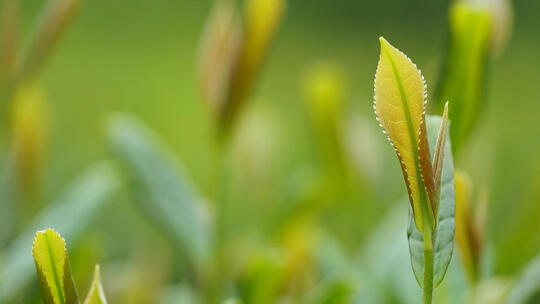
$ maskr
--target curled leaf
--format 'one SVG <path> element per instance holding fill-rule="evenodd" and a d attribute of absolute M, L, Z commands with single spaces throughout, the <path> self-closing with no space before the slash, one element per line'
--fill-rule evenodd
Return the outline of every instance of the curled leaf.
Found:
<path fill-rule="evenodd" d="M 100 269 L 99 265 L 95 266 L 93 281 L 88 294 L 84 302 L 84 304 L 107 304 L 107 302 L 102 284 L 101 282 Z"/>
<path fill-rule="evenodd" d="M 435 147 L 433 159 L 433 171 L 434 181 L 435 197 L 437 201 L 436 207 L 438 205 L 440 192 L 441 179 L 445 149 L 447 135 L 449 126 L 448 113 L 448 101 L 445 106 L 442 118 L 441 126 L 440 126 Z M 437 210 L 435 207 L 435 213 Z"/>
<path fill-rule="evenodd" d="M 49 228 L 43 231 L 38 231 L 36 234 L 32 251 L 45 303 L 50 304 L 61 304 L 80 303 L 74 281 L 71 272 L 71 268 L 65 241 L 57 232 Z"/>
<path fill-rule="evenodd" d="M 430 205 L 435 203 L 432 168 L 425 124 L 426 93 L 425 82 L 421 73 L 409 58 L 381 37 L 381 54 L 375 77 L 375 87 L 374 108 L 378 121 L 388 137 L 398 156 L 405 180 L 414 217 L 417 228 L 422 231 L 425 220 L 435 226 L 434 206 Z M 424 220 L 424 213 L 428 218 Z"/>

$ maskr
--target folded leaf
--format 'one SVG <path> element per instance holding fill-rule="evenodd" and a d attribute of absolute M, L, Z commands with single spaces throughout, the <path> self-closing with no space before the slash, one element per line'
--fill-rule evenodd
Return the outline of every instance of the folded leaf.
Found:
<path fill-rule="evenodd" d="M 93 280 L 88 294 L 84 302 L 84 304 L 107 304 L 107 302 L 101 281 L 100 270 L 100 269 L 99 265 L 96 265 L 95 268 Z"/>
<path fill-rule="evenodd" d="M 433 166 L 434 182 L 435 196 L 436 202 L 435 206 L 438 206 L 440 195 L 441 176 L 442 172 L 444 156 L 446 142 L 449 125 L 448 114 L 448 102 L 447 102 L 444 109 L 441 126 L 440 126 L 435 147 L 433 159 Z M 435 214 L 437 210 L 435 207 Z"/>
<path fill-rule="evenodd" d="M 125 169 L 132 183 L 131 191 L 135 200 L 144 211 L 145 215 L 182 247 L 182 251 L 186 253 L 193 265 L 200 266 L 210 254 L 210 236 L 201 199 L 179 162 L 165 146 L 163 142 L 141 122 L 132 117 L 117 115 L 110 120 L 109 129 L 109 139 L 114 152 Z"/>
<path fill-rule="evenodd" d="M 50 304 L 61 304 L 80 303 L 74 281 L 71 272 L 71 268 L 65 241 L 57 232 L 49 228 L 43 231 L 37 231 L 32 251 L 45 303 Z"/>
<path fill-rule="evenodd" d="M 447 135 L 447 141 L 445 148 L 441 179 L 440 200 L 437 217 L 438 226 L 434 234 L 434 288 L 442 282 L 452 256 L 454 239 L 455 218 L 454 220 L 455 208 L 454 172 L 450 141 Z M 409 242 L 409 247 L 414 274 L 421 287 L 423 284 L 424 267 L 423 244 L 423 233 L 417 229 L 411 213 L 407 234 Z M 432 151 L 435 151 L 435 147 L 437 139 L 438 131 L 441 125 L 442 118 L 438 116 L 427 116 L 427 122 L 428 140 Z"/>
<path fill-rule="evenodd" d="M 77 178 L 42 212 L 36 218 L 3 252 L 4 254 L 0 263 L 0 303 L 11 303 L 13 299 L 25 286 L 30 280 L 34 278 L 32 257 L 28 253 L 35 231 L 52 225 L 66 237 L 73 241 L 86 229 L 95 217 L 100 208 L 119 186 L 119 182 L 116 173 L 108 163 L 101 163 L 91 167 Z"/>
<path fill-rule="evenodd" d="M 421 73 L 408 57 L 388 43 L 385 39 L 381 37 L 381 54 L 375 77 L 375 86 L 374 109 L 380 124 L 397 153 L 403 173 L 409 196 L 409 200 L 414 214 L 414 219 L 418 230 L 423 231 L 423 220 L 426 220 L 435 227 L 434 211 L 436 206 L 430 204 L 435 203 L 434 194 L 432 168 L 425 127 L 425 116 L 426 96 L 425 83 Z M 428 218 L 424 219 L 424 212 Z"/>

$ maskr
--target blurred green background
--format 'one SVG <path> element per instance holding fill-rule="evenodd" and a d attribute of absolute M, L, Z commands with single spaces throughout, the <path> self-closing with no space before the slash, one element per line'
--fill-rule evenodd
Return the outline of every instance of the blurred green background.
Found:
<path fill-rule="evenodd" d="M 46 151 L 44 202 L 48 202 L 83 168 L 96 161 L 111 158 L 103 125 L 108 115 L 115 112 L 129 112 L 141 118 L 169 143 L 203 194 L 212 193 L 212 119 L 201 99 L 196 78 L 197 48 L 205 21 L 212 4 L 210 0 L 166 1 L 88 0 L 51 55 L 41 76 L 50 116 L 50 139 Z M 306 112 L 302 84 L 308 69 L 322 60 L 339 66 L 345 77 L 345 117 L 362 127 L 351 130 L 361 169 L 369 180 L 365 198 L 356 197 L 351 208 L 330 208 L 328 218 L 318 224 L 320 229 L 334 234 L 352 254 L 387 212 L 396 207 L 406 192 L 394 153 L 379 129 L 372 112 L 373 80 L 379 52 L 378 37 L 382 35 L 407 54 L 423 71 L 431 97 L 446 44 L 448 1 L 392 0 L 364 1 L 342 0 L 295 0 L 288 3 L 285 17 L 243 116 L 243 120 L 258 114 L 268 120 L 268 147 L 263 145 L 261 154 L 272 153 L 273 162 L 269 193 L 277 192 L 288 180 L 320 162 Z M 490 201 L 488 234 L 495 251 L 494 273 L 515 274 L 540 251 L 540 80 L 540 1 L 514 1 L 515 14 L 513 34 L 505 52 L 489 69 L 487 102 L 477 127 L 457 160 L 458 167 L 468 170 L 477 187 L 487 187 Z M 88 282 L 92 263 L 101 262 L 106 283 L 108 273 L 114 273 L 117 268 L 127 272 L 122 263 L 131 260 L 134 274 L 143 275 L 145 261 L 174 256 L 165 239 L 146 222 L 130 203 L 130 197 L 122 192 L 108 202 L 96 224 L 72 252 L 72 262 L 76 278 Z M 241 194 L 250 189 L 238 178 L 232 196 L 236 206 L 264 205 L 253 210 L 270 210 L 275 202 Z M 28 31 L 44 1 L 23 1 L 24 33 Z M 238 215 L 239 224 L 235 231 L 264 229 L 255 224 L 262 214 Z M 348 217 L 353 226 L 340 227 L 340 217 Z M 248 150 L 257 153 L 258 143 L 247 143 Z M 182 272 L 170 274 L 181 280 Z"/>

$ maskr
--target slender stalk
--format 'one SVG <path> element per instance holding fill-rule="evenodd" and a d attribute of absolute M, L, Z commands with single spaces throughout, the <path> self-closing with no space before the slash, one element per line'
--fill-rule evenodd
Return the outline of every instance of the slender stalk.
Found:
<path fill-rule="evenodd" d="M 434 264 L 434 255 L 433 246 L 432 229 L 431 225 L 425 222 L 423 229 L 423 242 L 424 262 L 423 297 L 423 304 L 432 304 L 433 290 Z"/>

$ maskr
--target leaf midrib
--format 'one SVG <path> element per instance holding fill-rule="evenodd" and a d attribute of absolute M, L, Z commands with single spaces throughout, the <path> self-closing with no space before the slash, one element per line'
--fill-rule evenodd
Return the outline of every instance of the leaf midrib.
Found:
<path fill-rule="evenodd" d="M 407 123 L 408 131 L 413 154 L 414 163 L 417 176 L 417 184 L 418 190 L 420 197 L 422 210 L 425 215 L 429 214 L 429 210 L 424 210 L 427 209 L 427 198 L 424 190 L 419 163 L 418 149 L 413 124 L 409 108 L 407 99 L 399 73 L 396 65 L 394 61 L 386 48 L 387 47 L 382 48 L 389 61 L 392 67 L 400 93 L 400 95 Z M 413 203 L 413 212 L 414 210 L 414 201 Z M 406 182 L 410 185 L 409 181 Z"/>
<path fill-rule="evenodd" d="M 65 302 L 60 283 L 60 281 L 55 264 L 54 260 L 53 253 L 49 239 L 47 233 L 44 234 L 47 247 L 47 250 L 52 268 L 53 277 L 55 282 L 55 287 L 56 287 L 59 298 L 61 304 L 64 304 Z"/>

